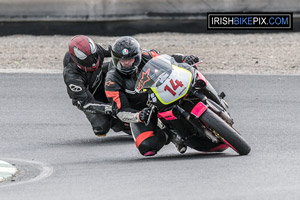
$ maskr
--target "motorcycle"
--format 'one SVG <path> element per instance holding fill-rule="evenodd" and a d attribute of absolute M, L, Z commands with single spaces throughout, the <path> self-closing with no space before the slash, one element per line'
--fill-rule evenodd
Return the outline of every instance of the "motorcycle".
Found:
<path fill-rule="evenodd" d="M 147 105 L 151 110 L 146 125 L 153 121 L 159 128 L 168 134 L 180 138 L 184 145 L 199 151 L 212 152 L 222 152 L 230 147 L 240 155 L 246 155 L 250 153 L 251 148 L 237 130 L 233 129 L 233 120 L 228 111 L 228 105 L 224 99 L 225 95 L 223 91 L 219 96 L 213 87 L 201 73 L 185 63 L 178 63 L 171 57 L 167 55 L 160 55 L 153 58 L 148 62 L 144 66 L 139 74 L 135 87 L 136 92 L 140 92 L 148 93 L 148 100 Z"/>

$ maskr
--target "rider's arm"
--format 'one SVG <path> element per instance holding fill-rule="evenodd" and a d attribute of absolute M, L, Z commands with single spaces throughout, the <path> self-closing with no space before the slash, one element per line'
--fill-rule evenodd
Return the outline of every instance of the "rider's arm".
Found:
<path fill-rule="evenodd" d="M 199 58 L 197 56 L 191 55 L 175 54 L 174 54 L 170 56 L 174 58 L 176 62 L 181 63 L 186 63 L 190 65 L 192 65 L 198 62 L 199 62 Z M 195 69 L 197 68 L 195 67 L 194 67 Z"/>
<path fill-rule="evenodd" d="M 179 67 L 182 67 L 194 73 L 195 69 L 197 70 L 197 67 L 193 67 L 191 66 L 199 61 L 199 58 L 193 55 L 185 55 L 177 53 L 178 54 L 175 54 L 171 55 L 178 64 Z M 142 55 L 142 62 L 140 66 L 142 67 L 143 66 L 152 58 L 158 56 L 160 52 L 154 49 L 153 49 L 149 51 L 147 50 L 143 50 Z"/>
<path fill-rule="evenodd" d="M 194 74 L 197 70 L 198 72 L 197 68 L 191 66 L 191 65 L 184 63 L 177 63 L 177 66 L 184 68 L 188 70 Z"/>
<path fill-rule="evenodd" d="M 197 56 L 191 55 L 185 55 L 177 53 L 170 56 L 175 59 L 176 62 L 181 63 L 186 63 L 190 65 L 192 65 L 198 62 L 199 62 L 199 58 Z M 142 53 L 142 62 L 144 62 L 144 64 L 150 60 L 150 59 L 159 55 L 160 53 L 160 52 L 154 49 L 153 49 L 149 51 L 147 50 L 143 50 Z"/>
<path fill-rule="evenodd" d="M 190 65 L 192 65 L 198 62 L 199 62 L 199 58 L 197 56 L 191 55 L 185 55 L 177 53 L 172 55 L 171 55 L 177 63 L 186 63 Z M 154 49 L 153 49 L 149 51 L 145 50 L 143 50 L 142 55 L 142 60 L 143 64 L 142 67 L 146 63 L 152 58 L 157 56 L 161 53 L 160 52 Z"/>
<path fill-rule="evenodd" d="M 105 92 L 108 99 L 112 104 L 113 106 L 113 110 L 116 110 L 116 115 L 121 121 L 129 123 L 137 123 L 142 121 L 139 118 L 139 111 L 135 109 L 131 108 L 128 100 L 119 83 L 117 79 L 110 70 L 107 75 L 106 77 L 105 86 Z"/>
<path fill-rule="evenodd" d="M 95 100 L 95 99 L 88 89 L 82 76 L 73 71 L 69 68 L 68 67 L 64 67 L 64 80 L 67 87 L 67 91 L 70 98 L 72 99 L 73 105 L 77 106 L 80 110 L 91 113 L 110 114 L 111 112 L 111 105 Z"/>
<path fill-rule="evenodd" d="M 111 57 L 111 48 L 113 48 L 109 45 L 107 49 L 106 49 L 99 44 L 96 44 L 98 49 L 101 54 L 102 59 L 105 57 Z"/>

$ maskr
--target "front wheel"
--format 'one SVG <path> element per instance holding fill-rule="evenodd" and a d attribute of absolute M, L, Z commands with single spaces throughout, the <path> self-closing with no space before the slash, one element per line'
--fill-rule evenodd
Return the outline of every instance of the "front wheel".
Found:
<path fill-rule="evenodd" d="M 200 118 L 200 119 L 204 124 L 208 128 L 220 139 L 226 144 L 234 150 L 241 155 L 248 155 L 251 150 L 251 148 L 244 139 L 240 136 L 236 130 L 235 130 L 216 114 L 212 111 L 209 109 L 207 109 Z"/>

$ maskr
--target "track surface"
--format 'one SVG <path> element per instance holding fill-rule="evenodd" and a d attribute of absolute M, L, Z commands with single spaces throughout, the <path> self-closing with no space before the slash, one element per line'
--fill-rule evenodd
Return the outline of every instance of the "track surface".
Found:
<path fill-rule="evenodd" d="M 72 106 L 67 94 L 61 75 L 55 74 L 0 74 L 0 110 L 1 136 L 0 145 L 1 159 L 16 165 L 20 171 L 17 177 L 12 181 L 0 184 L 1 199 L 49 200 L 58 199 L 169 199 L 298 199 L 300 194 L 300 159 L 299 133 L 300 127 L 300 89 L 300 76 L 262 76 L 230 75 L 206 75 L 218 91 L 223 91 L 227 94 L 226 98 L 230 106 L 231 113 L 235 120 L 235 126 L 253 148 L 249 156 L 239 156 L 231 150 L 216 154 L 205 154 L 189 149 L 183 156 L 176 152 L 172 144 L 164 147 L 157 156 L 149 158 L 142 157 L 136 149 L 132 139 L 124 134 L 110 132 L 106 138 L 98 138 L 93 135 L 90 125 L 82 113 Z"/>

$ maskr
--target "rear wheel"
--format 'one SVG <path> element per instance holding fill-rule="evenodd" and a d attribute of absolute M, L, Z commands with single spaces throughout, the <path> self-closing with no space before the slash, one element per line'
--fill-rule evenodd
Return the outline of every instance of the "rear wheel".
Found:
<path fill-rule="evenodd" d="M 244 139 L 239 135 L 237 131 L 236 131 L 222 119 L 219 116 L 209 109 L 207 109 L 200 118 L 201 121 L 220 139 L 234 150 L 241 155 L 248 155 L 251 150 L 251 148 Z"/>

